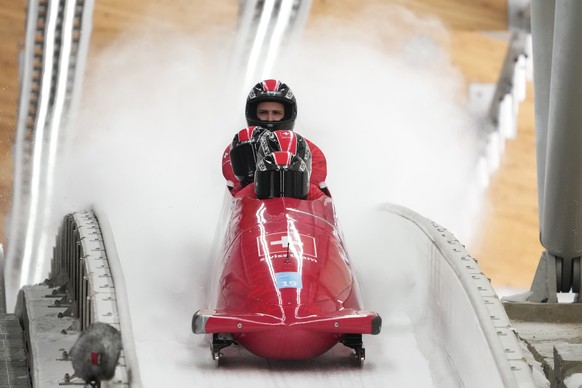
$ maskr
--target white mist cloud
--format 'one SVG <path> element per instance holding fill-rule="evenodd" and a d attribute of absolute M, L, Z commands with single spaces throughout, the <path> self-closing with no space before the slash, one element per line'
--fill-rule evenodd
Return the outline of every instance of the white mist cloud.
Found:
<path fill-rule="evenodd" d="M 374 7 L 352 16 L 351 21 L 325 20 L 304 33 L 302 43 L 297 50 L 289 52 L 273 75 L 289 82 L 298 100 L 298 121 L 294 129 L 320 146 L 328 159 L 328 180 L 349 251 L 358 273 L 366 308 L 381 309 L 385 316 L 397 308 L 407 311 L 414 302 L 422 269 L 410 260 L 406 247 L 387 246 L 394 243 L 398 231 L 390 230 L 380 208 L 382 204 L 389 202 L 408 207 L 448 228 L 464 243 L 469 243 L 478 225 L 482 193 L 476 177 L 477 150 L 476 137 L 478 129 L 465 104 L 465 89 L 462 75 L 452 66 L 446 50 L 447 32 L 436 19 L 422 19 L 400 7 Z"/>
<path fill-rule="evenodd" d="M 333 20 L 325 22 L 305 34 L 303 44 L 295 54 L 284 59 L 289 66 L 283 69 L 284 78 L 291 80 L 299 103 L 299 117 L 296 131 L 315 141 L 328 157 L 329 184 L 336 199 L 340 216 L 349 208 L 361 209 L 387 202 L 404 205 L 444 225 L 465 241 L 470 238 L 475 227 L 479 191 L 475 174 L 477 157 L 476 138 L 477 128 L 464 103 L 464 86 L 462 76 L 452 65 L 440 41 L 446 41 L 446 30 L 435 19 L 420 19 L 404 9 L 395 7 L 375 7 L 352 17 L 351 21 L 340 28 Z"/>
<path fill-rule="evenodd" d="M 176 300 L 179 305 L 188 300 L 187 307 L 181 306 L 175 310 L 183 314 L 176 322 L 177 329 L 167 333 L 189 336 L 189 322 L 195 306 L 205 303 L 200 289 L 208 273 L 207 265 L 212 241 L 226 190 L 221 171 L 221 156 L 226 145 L 242 122 L 239 103 L 234 106 L 228 92 L 229 87 L 221 70 L 229 59 L 227 50 L 214 47 L 227 47 L 227 37 L 209 32 L 195 36 L 173 35 L 161 43 L 159 38 L 130 36 L 103 52 L 93 65 L 82 110 L 77 120 L 76 136 L 65 159 L 60 194 L 60 215 L 96 204 L 106 212 L 110 218 L 128 285 L 130 300 L 149 301 L 151 308 L 133 310 L 134 320 L 153 324 L 136 326 L 138 339 L 156 337 L 156 325 L 165 319 L 166 310 L 160 307 L 168 300 Z"/>

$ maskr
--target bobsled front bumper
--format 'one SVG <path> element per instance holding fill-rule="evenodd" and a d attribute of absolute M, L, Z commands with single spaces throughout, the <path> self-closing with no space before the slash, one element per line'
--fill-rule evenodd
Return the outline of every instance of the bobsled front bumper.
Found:
<path fill-rule="evenodd" d="M 382 320 L 380 316 L 375 312 L 346 309 L 333 314 L 322 316 L 296 317 L 289 318 L 289 314 L 282 318 L 263 314 L 234 314 L 213 310 L 199 310 L 194 314 L 192 322 L 192 329 L 195 334 L 220 333 L 253 333 L 276 330 L 296 330 L 342 334 L 370 334 L 375 335 L 380 333 Z"/>

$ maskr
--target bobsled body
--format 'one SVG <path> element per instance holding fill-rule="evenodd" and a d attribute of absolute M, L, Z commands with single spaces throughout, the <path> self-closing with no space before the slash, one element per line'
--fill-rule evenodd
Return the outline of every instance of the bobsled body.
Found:
<path fill-rule="evenodd" d="M 213 356 L 217 357 L 221 346 L 220 338 L 229 338 L 257 355 L 271 359 L 308 359 L 322 354 L 340 341 L 358 352 L 361 347 L 361 334 L 379 334 L 382 319 L 375 313 L 361 310 L 361 304 L 355 275 L 341 239 L 331 198 L 323 196 L 313 201 L 288 198 L 261 200 L 250 198 L 235 198 L 232 205 L 223 254 L 215 276 L 215 299 L 210 310 L 200 310 L 194 315 L 193 324 L 194 333 L 215 333 Z"/>

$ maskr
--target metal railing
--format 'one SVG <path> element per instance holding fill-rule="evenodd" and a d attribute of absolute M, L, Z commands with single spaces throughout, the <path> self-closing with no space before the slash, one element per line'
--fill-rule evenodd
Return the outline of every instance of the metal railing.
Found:
<path fill-rule="evenodd" d="M 519 104 L 526 99 L 527 80 L 531 75 L 533 64 L 531 52 L 531 22 L 529 8 L 529 0 L 514 0 L 509 3 L 510 20 L 508 46 L 497 83 L 493 84 L 472 83 L 470 89 L 470 98 L 474 107 L 474 114 L 479 122 L 482 129 L 480 135 L 482 142 L 482 149 L 477 168 L 483 188 L 489 186 L 489 176 L 499 168 L 501 156 L 505 149 L 505 140 L 513 139 L 517 136 Z"/>

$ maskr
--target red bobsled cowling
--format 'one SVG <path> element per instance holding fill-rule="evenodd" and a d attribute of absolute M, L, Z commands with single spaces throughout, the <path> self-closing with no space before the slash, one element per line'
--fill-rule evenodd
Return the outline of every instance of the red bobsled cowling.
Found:
<path fill-rule="evenodd" d="M 225 241 L 225 251 L 217 270 L 216 299 L 211 310 L 200 310 L 193 316 L 193 331 L 198 334 L 213 333 L 212 355 L 218 362 L 221 348 L 236 342 L 255 354 L 270 359 L 308 359 L 322 354 L 339 342 L 354 349 L 356 358 L 363 362 L 364 355 L 361 334 L 379 334 L 382 320 L 375 312 L 362 311 L 356 279 L 347 254 L 342 243 L 331 198 L 323 196 L 315 200 L 304 200 L 289 198 L 278 198 L 263 200 L 248 198 L 234 198 Z"/>

